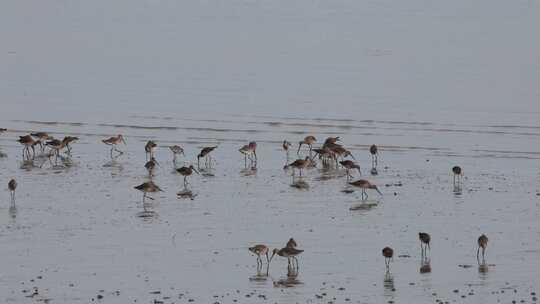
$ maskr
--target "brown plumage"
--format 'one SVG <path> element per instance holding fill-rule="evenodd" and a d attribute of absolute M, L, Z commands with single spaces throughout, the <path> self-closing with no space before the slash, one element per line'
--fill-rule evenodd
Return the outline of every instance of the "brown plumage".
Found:
<path fill-rule="evenodd" d="M 200 167 L 200 158 L 205 158 L 205 163 L 207 167 L 210 165 L 211 165 L 211 158 L 209 154 L 215 149 L 217 148 L 217 146 L 213 146 L 211 147 L 206 147 L 202 148 L 200 153 L 199 153 L 197 157 L 198 167 Z"/>
<path fill-rule="evenodd" d="M 425 246 L 426 247 L 429 249 L 430 249 L 430 241 L 431 239 L 429 234 L 428 233 L 420 232 L 419 235 L 419 239 L 421 243 L 421 249 L 423 254 L 426 250 Z"/>
<path fill-rule="evenodd" d="M 11 199 L 13 203 L 15 200 L 15 191 L 17 187 L 17 183 L 15 179 L 11 179 L 8 183 L 8 188 L 10 192 L 11 196 Z"/>
<path fill-rule="evenodd" d="M 30 152 L 29 149 L 32 148 L 33 156 L 35 156 L 35 147 L 34 147 L 37 143 L 31 135 L 26 135 L 24 136 L 20 136 L 18 140 L 17 141 L 23 145 L 23 160 L 25 157 L 25 153 L 26 151 L 26 156 L 29 160 L 30 156 Z"/>
<path fill-rule="evenodd" d="M 193 166 L 193 165 L 188 166 L 190 167 L 184 166 L 180 168 L 176 169 L 177 172 L 183 176 L 184 176 L 184 185 L 186 188 L 188 183 L 187 181 L 187 177 L 193 174 L 193 172 L 199 173 Z"/>
<path fill-rule="evenodd" d="M 71 153 L 71 147 L 70 145 L 71 143 L 76 141 L 80 139 L 78 137 L 70 136 L 65 136 L 63 140 L 67 149 L 68 153 Z"/>
<path fill-rule="evenodd" d="M 157 186 L 154 182 L 150 181 L 148 182 L 146 182 L 134 187 L 134 189 L 136 189 L 142 192 L 143 192 L 143 201 L 144 203 L 146 196 L 147 198 L 147 193 L 151 193 L 160 192 L 162 191 L 159 186 Z M 153 200 L 153 198 L 149 197 L 148 198 Z"/>
<path fill-rule="evenodd" d="M 152 158 L 147 162 L 145 163 L 145 167 L 147 170 L 150 176 L 154 175 L 153 174 L 153 172 L 157 165 L 160 165 L 154 157 L 150 157 Z"/>
<path fill-rule="evenodd" d="M 477 244 L 478 242 L 477 259 L 479 262 L 479 257 L 480 247 L 482 250 L 482 257 L 484 261 L 485 259 L 485 251 L 487 247 L 488 241 L 488 237 L 484 234 L 482 234 L 478 239 Z"/>
<path fill-rule="evenodd" d="M 239 152 L 243 154 L 245 159 L 245 163 L 247 166 L 247 159 L 249 158 L 252 163 L 253 161 L 257 162 L 257 158 L 256 151 L 257 146 L 256 142 L 252 141 L 247 145 L 242 146 L 239 150 Z"/>
<path fill-rule="evenodd" d="M 150 140 L 146 143 L 145 148 L 145 150 L 147 159 L 149 159 L 153 158 L 154 154 L 154 150 L 156 149 L 157 145 L 154 141 Z"/>
<path fill-rule="evenodd" d="M 180 154 L 185 155 L 184 153 L 184 149 L 181 147 L 177 145 L 172 145 L 174 146 L 170 146 L 169 148 L 173 154 L 173 162 L 176 163 L 177 154 Z"/>
<path fill-rule="evenodd" d="M 323 146 L 330 144 L 334 144 L 338 141 L 340 141 L 340 137 L 339 136 L 337 137 L 330 137 L 326 138 L 325 142 L 324 142 Z"/>
<path fill-rule="evenodd" d="M 304 158 L 306 159 L 298 159 L 296 160 L 292 163 L 285 166 L 284 165 L 284 169 L 291 167 L 294 169 L 298 169 L 300 173 L 300 176 L 302 176 L 302 170 L 308 167 L 309 166 L 311 161 L 309 157 Z M 294 172 L 293 170 L 293 174 L 294 176 Z"/>
<path fill-rule="evenodd" d="M 262 263 L 261 255 L 265 255 L 267 260 L 267 264 L 271 263 L 270 262 L 269 255 L 269 249 L 266 245 L 260 244 L 259 244 L 252 247 L 249 247 L 248 250 L 253 253 L 257 256 L 257 264 L 258 268 L 262 266 L 263 262 Z"/>
<path fill-rule="evenodd" d="M 297 247 L 297 245 L 296 241 L 292 238 L 290 238 L 286 245 L 287 248 L 293 248 Z"/>
<path fill-rule="evenodd" d="M 394 252 L 392 248 L 388 247 L 386 247 L 382 249 L 382 254 L 385 259 L 385 264 L 387 268 L 389 270 L 390 260 L 394 258 L 393 257 Z"/>
<path fill-rule="evenodd" d="M 298 260 L 296 256 L 300 255 L 304 250 L 293 248 L 295 247 L 285 247 L 283 248 L 278 250 L 277 248 L 273 250 L 272 257 L 271 255 L 270 262 L 276 253 L 278 256 L 285 257 L 288 259 L 288 263 L 289 267 L 293 267 L 296 263 L 296 267 L 298 270 Z"/>
<path fill-rule="evenodd" d="M 119 154 L 123 154 L 123 152 L 117 149 L 116 146 L 121 143 L 127 144 L 126 143 L 122 135 L 120 134 L 116 136 L 115 136 L 102 140 L 102 142 L 106 144 L 111 146 L 110 154 L 112 159 L 113 155 L 113 151 L 115 151 L 119 153 Z"/>
<path fill-rule="evenodd" d="M 286 140 L 284 140 L 282 144 L 282 147 L 284 151 L 288 152 L 289 148 L 293 145 L 291 143 Z"/>
<path fill-rule="evenodd" d="M 368 181 L 363 179 L 360 179 L 353 182 L 349 182 L 350 185 L 357 187 L 362 189 L 362 199 L 364 199 L 364 195 L 366 200 L 368 196 L 366 190 L 369 189 L 373 189 L 377 191 L 380 195 L 382 195 L 377 186 L 373 184 Z"/>
<path fill-rule="evenodd" d="M 340 161 L 340 163 L 346 170 L 347 176 L 348 178 L 352 177 L 349 171 L 356 168 L 361 176 L 361 173 L 360 166 L 353 161 L 349 160 L 343 160 L 345 161 Z"/>
<path fill-rule="evenodd" d="M 311 136 L 306 136 L 303 140 L 299 142 L 299 145 L 297 153 L 299 153 L 301 146 L 305 144 L 309 146 L 310 153 L 312 150 L 312 144 L 316 142 L 316 138 L 315 137 L 310 135 Z"/>

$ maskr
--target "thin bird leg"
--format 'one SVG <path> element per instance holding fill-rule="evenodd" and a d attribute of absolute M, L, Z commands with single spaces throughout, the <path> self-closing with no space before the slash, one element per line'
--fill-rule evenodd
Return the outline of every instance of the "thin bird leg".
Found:
<path fill-rule="evenodd" d="M 146 192 L 143 192 L 143 205 L 145 202 L 146 196 Z"/>
<path fill-rule="evenodd" d="M 184 176 L 184 187 L 187 188 L 187 184 L 188 184 L 187 180 L 187 176 Z"/>
<path fill-rule="evenodd" d="M 299 168 L 299 173 L 300 171 L 299 175 L 301 178 L 302 174 L 302 168 Z"/>
<path fill-rule="evenodd" d="M 480 265 L 479 255 L 480 247 L 478 247 L 477 252 L 477 260 Z"/>
<path fill-rule="evenodd" d="M 269 264 L 269 259 L 268 250 L 266 253 L 267 264 Z"/>

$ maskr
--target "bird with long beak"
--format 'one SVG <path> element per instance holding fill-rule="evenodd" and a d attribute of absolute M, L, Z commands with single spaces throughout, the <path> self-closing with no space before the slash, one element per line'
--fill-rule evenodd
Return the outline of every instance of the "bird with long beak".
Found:
<path fill-rule="evenodd" d="M 218 147 L 217 146 L 214 146 L 210 147 L 204 147 L 198 155 L 197 158 L 198 167 L 200 168 L 200 159 L 204 157 L 205 159 L 205 163 L 206 167 L 211 167 L 211 159 L 210 152 L 211 152 Z"/>
<path fill-rule="evenodd" d="M 326 139 L 323 145 L 324 146 L 335 144 L 336 144 L 336 142 L 340 141 L 340 137 L 338 136 L 336 137 L 330 137 L 326 138 Z"/>
<path fill-rule="evenodd" d="M 71 136 L 67 136 L 62 140 L 65 142 L 65 146 L 67 150 L 67 153 L 70 154 L 71 152 L 71 148 L 70 143 L 74 142 L 80 139 L 77 137 Z"/>
<path fill-rule="evenodd" d="M 366 200 L 368 197 L 366 190 L 369 189 L 373 189 L 377 191 L 381 196 L 383 195 L 379 190 L 377 186 L 373 184 L 368 181 L 363 179 L 359 179 L 359 180 L 353 182 L 349 182 L 350 185 L 357 187 L 362 189 L 362 200 Z"/>
<path fill-rule="evenodd" d="M 298 169 L 300 173 L 299 175 L 302 176 L 302 170 L 306 168 L 310 165 L 311 161 L 310 157 L 308 156 L 307 155 L 305 159 L 298 159 L 296 160 L 292 163 L 285 166 L 284 165 L 284 169 L 289 169 L 287 168 L 292 167 L 293 169 L 293 177 L 294 175 L 294 169 Z"/>
<path fill-rule="evenodd" d="M 19 136 L 19 138 L 17 141 L 23 145 L 23 160 L 25 157 L 30 160 L 30 153 L 29 148 L 32 148 L 32 152 L 33 158 L 35 155 L 35 145 L 39 142 L 34 140 L 34 138 L 30 135 L 26 135 L 24 136 Z"/>
<path fill-rule="evenodd" d="M 242 146 L 239 150 L 239 152 L 243 154 L 245 159 L 245 166 L 247 166 L 247 159 L 249 158 L 251 163 L 255 162 L 256 163 L 257 162 L 256 149 L 257 145 L 256 142 L 249 142 L 249 144 L 247 145 Z"/>
<path fill-rule="evenodd" d="M 291 268 L 295 266 L 296 264 L 296 269 L 300 268 L 299 267 L 298 264 L 298 260 L 296 256 L 297 256 L 303 252 L 305 250 L 297 249 L 294 247 L 285 247 L 281 249 L 274 248 L 270 261 L 273 259 L 274 255 L 278 254 L 277 255 L 282 257 L 286 257 L 288 260 L 288 266 Z"/>
<path fill-rule="evenodd" d="M 200 173 L 193 167 L 193 165 L 188 166 L 190 167 L 184 166 L 180 168 L 176 169 L 177 172 L 183 176 L 184 176 L 184 187 L 187 187 L 188 183 L 187 178 L 189 176 L 194 172 L 198 174 Z"/>
<path fill-rule="evenodd" d="M 266 256 L 267 264 L 268 265 L 270 264 L 269 253 L 269 249 L 266 245 L 260 244 L 250 247 L 249 246 L 248 250 L 257 256 L 257 268 L 259 269 L 262 267 L 263 263 L 261 256 L 264 255 Z"/>
<path fill-rule="evenodd" d="M 125 153 L 117 149 L 117 145 L 121 143 L 121 142 L 125 144 L 123 145 L 126 145 L 126 143 L 122 135 L 119 134 L 119 135 L 111 137 L 107 139 L 102 140 L 102 142 L 106 144 L 111 146 L 110 154 L 112 159 L 113 155 L 113 150 L 119 153 L 120 156 L 121 154 Z"/>
<path fill-rule="evenodd" d="M 143 203 L 144 203 L 148 193 L 162 192 L 163 190 L 153 182 L 151 181 L 149 181 L 134 187 L 134 189 L 136 189 L 142 192 L 143 192 Z M 148 197 L 149 199 L 154 200 L 154 198 L 150 197 Z"/>
<path fill-rule="evenodd" d="M 45 132 L 36 132 L 34 133 L 30 133 L 30 135 L 36 138 L 36 142 L 40 145 L 40 149 L 42 153 L 44 149 L 43 141 L 44 142 L 52 139 L 54 138 L 47 133 Z"/>
<path fill-rule="evenodd" d="M 349 160 L 346 160 L 338 162 L 346 169 L 347 179 L 353 178 L 349 171 L 356 168 L 361 176 L 361 173 L 360 166 L 353 161 Z"/>
<path fill-rule="evenodd" d="M 297 153 L 298 155 L 300 151 L 302 145 L 308 145 L 310 153 L 311 153 L 312 149 L 312 144 L 316 142 L 316 138 L 315 137 L 310 135 L 311 136 L 306 136 L 303 140 L 299 142 L 299 145 Z"/>

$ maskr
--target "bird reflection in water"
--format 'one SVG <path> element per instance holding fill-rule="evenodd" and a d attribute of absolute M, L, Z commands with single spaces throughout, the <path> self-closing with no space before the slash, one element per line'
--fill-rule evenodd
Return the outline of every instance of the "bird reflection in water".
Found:
<path fill-rule="evenodd" d="M 286 278 L 282 278 L 276 281 L 273 281 L 273 286 L 279 288 L 288 288 L 295 287 L 295 286 L 303 284 L 302 282 L 298 280 L 299 271 L 296 267 L 289 265 L 288 264 L 287 269 L 287 276 Z"/>
<path fill-rule="evenodd" d="M 395 290 L 394 279 L 393 275 L 391 274 L 389 270 L 387 270 L 384 276 L 383 283 L 384 291 L 384 295 L 387 296 L 393 297 L 394 295 Z"/>
<path fill-rule="evenodd" d="M 309 183 L 308 183 L 302 178 L 298 178 L 297 180 L 293 179 L 293 181 L 291 185 L 290 186 L 294 188 L 300 189 L 301 190 L 308 190 L 310 187 Z"/>
<path fill-rule="evenodd" d="M 419 272 L 422 274 L 429 273 L 431 273 L 432 269 L 431 270 L 430 258 L 424 257 L 423 256 L 421 260 Z"/>
<path fill-rule="evenodd" d="M 241 170 L 240 171 L 240 175 L 243 176 L 256 176 L 257 174 L 257 167 L 255 166 L 249 166 L 251 167 L 247 167 Z"/>

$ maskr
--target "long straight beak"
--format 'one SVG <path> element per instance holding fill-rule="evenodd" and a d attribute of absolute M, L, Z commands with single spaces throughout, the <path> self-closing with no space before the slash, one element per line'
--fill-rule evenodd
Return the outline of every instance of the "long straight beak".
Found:
<path fill-rule="evenodd" d="M 125 142 L 124 138 L 122 138 L 122 142 L 126 145 L 127 145 L 126 140 Z"/>
<path fill-rule="evenodd" d="M 302 145 L 302 143 L 299 143 L 299 148 L 298 146 L 297 154 L 298 154 Z"/>
<path fill-rule="evenodd" d="M 383 193 L 377 188 L 375 188 L 376 191 L 382 196 L 383 196 Z"/>
<path fill-rule="evenodd" d="M 197 173 L 198 174 L 199 174 L 199 170 L 198 172 L 194 167 L 193 170 L 193 171 Z"/>
<path fill-rule="evenodd" d="M 352 154 L 348 154 L 350 155 L 352 159 L 356 160 L 354 156 Z"/>
<path fill-rule="evenodd" d="M 272 253 L 272 254 L 269 260 L 269 264 L 270 264 L 275 254 L 276 253 Z"/>

